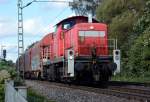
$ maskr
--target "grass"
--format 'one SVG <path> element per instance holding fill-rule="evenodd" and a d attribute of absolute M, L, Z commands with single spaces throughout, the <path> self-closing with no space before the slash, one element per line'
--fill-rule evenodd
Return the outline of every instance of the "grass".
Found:
<path fill-rule="evenodd" d="M 29 88 L 28 91 L 27 95 L 28 99 L 28 102 L 54 102 L 56 101 L 49 100 L 45 97 L 37 93 L 33 90 Z"/>
<path fill-rule="evenodd" d="M 150 76 L 149 75 L 147 76 L 138 76 L 140 77 L 129 75 L 122 75 L 118 74 L 120 75 L 113 76 L 111 80 L 114 81 L 121 81 L 134 82 L 148 83 L 150 83 Z"/>
<path fill-rule="evenodd" d="M 4 102 L 5 95 L 4 92 L 4 84 L 0 84 L 0 102 Z"/>

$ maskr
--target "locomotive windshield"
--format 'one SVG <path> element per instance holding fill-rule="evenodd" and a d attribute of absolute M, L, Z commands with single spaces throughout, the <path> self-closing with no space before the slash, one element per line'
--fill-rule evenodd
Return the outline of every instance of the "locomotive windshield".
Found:
<path fill-rule="evenodd" d="M 104 37 L 105 35 L 105 31 L 79 31 L 79 36 L 82 37 Z"/>
<path fill-rule="evenodd" d="M 75 20 L 69 20 L 71 21 L 67 21 L 62 24 L 62 28 L 65 30 L 72 28 L 75 24 Z"/>

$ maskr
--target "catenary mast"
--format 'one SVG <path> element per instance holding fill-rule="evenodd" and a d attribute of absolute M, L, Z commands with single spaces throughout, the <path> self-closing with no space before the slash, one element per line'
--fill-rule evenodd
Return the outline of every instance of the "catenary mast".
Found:
<path fill-rule="evenodd" d="M 22 10 L 23 8 L 22 8 L 22 0 L 18 0 L 18 59 L 24 53 L 24 38 L 23 38 L 23 10 Z M 17 69 L 18 77 L 19 77 L 19 68 L 20 66 L 18 62 L 18 67 L 17 67 L 18 69 Z M 23 68 L 23 69 L 25 69 Z M 25 75 L 23 74 L 23 75 Z M 19 61 L 19 60 L 18 60 Z M 24 70 L 23 70 L 24 71 Z M 23 77 L 24 77 L 24 76 Z"/>

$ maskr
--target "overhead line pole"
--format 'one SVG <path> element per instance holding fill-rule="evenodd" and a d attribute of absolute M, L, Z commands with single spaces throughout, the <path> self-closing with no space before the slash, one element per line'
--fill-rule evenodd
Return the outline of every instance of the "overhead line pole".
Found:
<path fill-rule="evenodd" d="M 23 10 L 22 5 L 22 0 L 18 0 L 18 6 L 17 4 L 18 8 L 18 58 L 24 53 L 24 39 L 23 36 L 24 38 L 23 33 L 23 13 L 22 8 Z M 19 64 L 20 60 L 18 59 L 18 63 L 17 67 L 18 65 L 17 70 L 17 75 L 18 79 L 20 75 L 19 68 L 20 70 L 20 62 Z M 23 73 L 23 77 L 24 79 L 24 75 Z M 24 73 L 24 68 L 23 71 Z"/>

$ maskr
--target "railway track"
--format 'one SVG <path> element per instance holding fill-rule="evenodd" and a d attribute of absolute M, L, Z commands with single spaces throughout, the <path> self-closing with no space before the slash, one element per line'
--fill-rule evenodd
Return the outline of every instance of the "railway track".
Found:
<path fill-rule="evenodd" d="M 150 87 L 146 88 L 142 86 L 134 85 L 134 86 L 132 85 L 131 87 L 131 83 L 128 87 L 127 84 L 124 86 L 123 85 L 119 86 L 120 85 L 116 86 L 117 85 L 113 86 L 109 86 L 109 87 L 104 89 L 102 88 L 98 88 L 86 86 L 75 85 L 71 85 L 60 83 L 50 82 L 44 81 L 40 81 L 40 83 L 43 83 L 50 84 L 62 87 L 64 87 L 68 88 L 81 90 L 94 93 L 103 94 L 111 96 L 115 96 L 121 98 L 125 98 L 129 100 L 135 100 L 139 102 L 150 102 Z"/>
<path fill-rule="evenodd" d="M 150 90 L 140 89 L 136 88 L 122 87 L 117 86 L 119 87 L 110 87 L 105 89 L 97 88 L 90 87 L 80 86 L 76 87 L 78 86 L 70 86 L 70 88 L 74 88 L 86 91 L 94 92 L 96 93 L 110 95 L 123 98 L 126 98 L 130 100 L 136 100 L 142 102 L 150 102 Z"/>
<path fill-rule="evenodd" d="M 121 97 L 129 99 L 137 100 L 141 102 L 150 102 L 150 90 L 136 89 L 129 88 L 123 87 L 114 87 L 116 88 L 102 89 L 101 88 L 101 93 L 104 94 L 111 95 L 119 97 Z"/>
<path fill-rule="evenodd" d="M 139 86 L 150 87 L 150 83 L 146 83 L 136 82 L 132 82 L 118 81 L 109 81 L 108 84 L 112 86 L 127 86 L 132 85 Z"/>
<path fill-rule="evenodd" d="M 112 90 L 123 91 L 131 93 L 135 93 L 147 95 L 150 95 L 150 88 L 146 89 L 133 88 L 133 85 L 131 89 L 131 87 L 122 87 L 117 86 L 113 87 L 110 87 L 108 88 Z"/>

